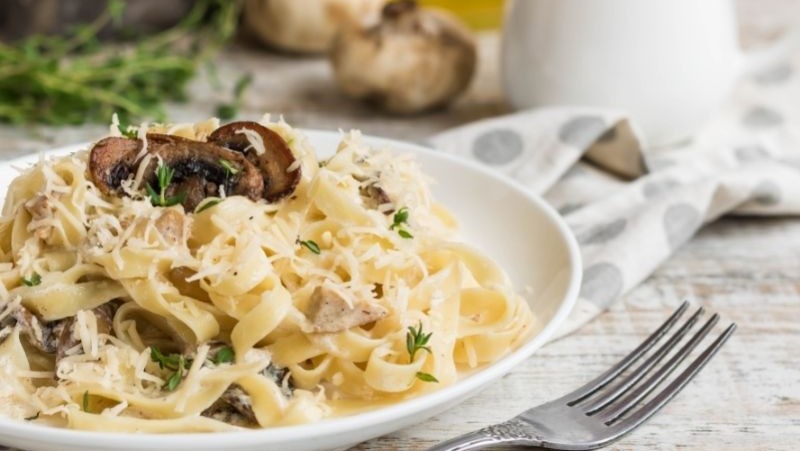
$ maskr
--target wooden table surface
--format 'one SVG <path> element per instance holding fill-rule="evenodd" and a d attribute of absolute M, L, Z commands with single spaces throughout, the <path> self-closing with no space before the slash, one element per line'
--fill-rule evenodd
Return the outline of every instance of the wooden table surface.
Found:
<path fill-rule="evenodd" d="M 658 269 L 648 280 L 618 301 L 613 308 L 577 332 L 548 345 L 496 385 L 446 413 L 417 426 L 357 446 L 360 451 L 419 450 L 447 438 L 508 418 L 520 411 L 570 391 L 614 363 L 659 324 L 684 299 L 722 315 L 723 323 L 735 321 L 740 327 L 727 346 L 683 393 L 645 426 L 609 448 L 619 450 L 793 450 L 800 447 L 800 253 L 800 221 L 789 218 L 765 219 L 724 219 L 703 229 L 699 235 Z M 467 95 L 449 110 L 412 118 L 387 117 L 348 100 L 336 92 L 326 61 L 273 55 L 250 48 L 234 48 L 218 60 L 220 76 L 229 84 L 247 70 L 257 76 L 242 116 L 257 117 L 265 111 L 284 115 L 293 125 L 325 129 L 360 127 L 365 133 L 415 140 L 458 124 L 506 112 L 497 77 L 497 35 L 487 34 L 480 37 L 481 61 L 478 76 Z M 739 0 L 744 44 L 752 47 L 779 34 L 790 24 L 800 22 L 800 0 Z M 92 126 L 77 128 L 16 128 L 1 126 L 0 131 L 0 159 L 97 137 L 106 127 Z M 211 90 L 202 78 L 192 84 L 194 102 L 169 108 L 176 121 L 193 121 L 212 115 L 215 104 L 225 99 L 224 92 Z"/>

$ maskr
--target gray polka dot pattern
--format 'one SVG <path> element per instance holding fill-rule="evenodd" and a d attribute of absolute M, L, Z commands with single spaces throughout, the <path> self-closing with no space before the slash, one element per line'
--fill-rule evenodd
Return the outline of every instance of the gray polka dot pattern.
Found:
<path fill-rule="evenodd" d="M 602 118 L 595 116 L 578 116 L 568 121 L 559 129 L 558 136 L 561 141 L 567 145 L 581 149 L 584 149 L 588 147 L 607 131 L 608 126 Z"/>
<path fill-rule="evenodd" d="M 565 216 L 569 214 L 582 208 L 585 205 L 578 203 L 568 203 L 557 209 L 560 215 Z"/>
<path fill-rule="evenodd" d="M 662 196 L 667 193 L 672 189 L 680 185 L 675 179 L 666 178 L 668 179 L 652 180 L 647 182 L 642 185 L 643 194 L 646 198 L 651 199 Z"/>
<path fill-rule="evenodd" d="M 771 109 L 761 106 L 757 106 L 746 112 L 742 119 L 742 123 L 746 126 L 753 128 L 764 128 L 776 126 L 783 123 L 783 117 L 777 112 Z"/>
<path fill-rule="evenodd" d="M 791 65 L 787 62 L 773 67 L 755 75 L 754 78 L 757 83 L 765 86 L 779 84 L 789 80 L 792 76 L 793 70 Z"/>
<path fill-rule="evenodd" d="M 764 206 L 772 206 L 780 203 L 781 199 L 781 190 L 779 186 L 771 181 L 765 180 L 756 186 L 750 198 L 755 202 Z"/>
<path fill-rule="evenodd" d="M 745 146 L 741 146 L 734 149 L 734 153 L 740 162 L 748 162 L 757 160 L 762 159 L 768 156 L 768 152 L 764 148 L 759 145 L 749 145 Z"/>
<path fill-rule="evenodd" d="M 509 163 L 522 154 L 524 145 L 523 138 L 516 132 L 509 129 L 495 129 L 483 133 L 475 139 L 472 150 L 474 155 L 478 160 L 490 165 L 501 165 Z"/>
<path fill-rule="evenodd" d="M 580 297 L 593 303 L 602 309 L 609 305 L 621 294 L 623 287 L 623 276 L 621 270 L 615 265 L 610 263 L 602 262 L 591 265 L 584 270 L 583 281 L 580 292 Z"/>
<path fill-rule="evenodd" d="M 627 222 L 625 218 L 621 218 L 607 223 L 599 224 L 592 227 L 583 232 L 579 233 L 577 237 L 580 244 L 584 245 L 599 244 L 608 242 L 622 233 L 626 226 Z"/>
<path fill-rule="evenodd" d="M 665 169 L 675 165 L 676 163 L 675 161 L 669 158 L 663 157 L 659 157 L 657 158 L 650 158 L 646 160 L 645 164 L 648 169 L 652 171 L 657 171 Z"/>
<path fill-rule="evenodd" d="M 702 219 L 700 211 L 690 204 L 683 203 L 670 206 L 665 212 L 663 219 L 663 225 L 669 247 L 674 250 L 679 247 L 691 238 L 702 224 Z"/>

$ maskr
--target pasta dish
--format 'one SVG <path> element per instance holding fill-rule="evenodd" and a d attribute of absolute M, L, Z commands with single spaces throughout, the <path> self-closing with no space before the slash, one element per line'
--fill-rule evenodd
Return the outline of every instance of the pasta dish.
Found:
<path fill-rule="evenodd" d="M 211 432 L 307 423 L 403 401 L 452 384 L 467 372 L 500 359 L 528 337 L 533 316 L 526 302 L 515 292 L 504 272 L 490 259 L 456 239 L 458 226 L 448 210 L 430 198 L 429 182 L 412 158 L 368 147 L 357 132 L 345 133 L 333 157 L 320 161 L 304 136 L 286 123 L 265 118 L 260 122 L 236 122 L 221 126 L 216 119 L 194 124 L 121 127 L 115 119 L 109 135 L 85 150 L 63 157 L 42 158 L 11 181 L 0 219 L 0 416 L 66 428 L 128 432 Z"/>

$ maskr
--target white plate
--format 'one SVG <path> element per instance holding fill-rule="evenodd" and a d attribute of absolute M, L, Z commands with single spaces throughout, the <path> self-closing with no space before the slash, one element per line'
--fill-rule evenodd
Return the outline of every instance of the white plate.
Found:
<path fill-rule="evenodd" d="M 401 153 L 410 153 L 416 156 L 424 172 L 435 178 L 434 196 L 451 210 L 459 221 L 465 241 L 477 247 L 497 261 L 508 273 L 518 291 L 528 300 L 536 317 L 535 332 L 529 340 L 513 353 L 452 385 L 418 398 L 369 412 L 312 424 L 233 433 L 152 435 L 144 434 L 129 435 L 56 429 L 18 421 L 0 420 L 0 443 L 32 451 L 144 450 L 185 451 L 223 450 L 260 451 L 276 450 L 311 451 L 346 447 L 423 421 L 465 400 L 513 369 L 518 364 L 532 355 L 551 335 L 571 310 L 578 292 L 581 276 L 580 258 L 575 240 L 556 212 L 543 201 L 501 175 L 474 163 L 415 145 L 387 139 L 367 138 L 369 143 Z M 325 157 L 333 153 L 341 137 L 339 133 L 307 130 L 307 136 L 321 157 Z M 17 173 L 11 166 L 21 167 L 36 160 L 37 155 L 0 164 L 0 198 L 4 198 L 7 184 Z M 79 145 L 55 150 L 51 154 L 65 154 L 89 146 Z M 501 421 L 507 418 L 486 417 L 488 421 Z"/>

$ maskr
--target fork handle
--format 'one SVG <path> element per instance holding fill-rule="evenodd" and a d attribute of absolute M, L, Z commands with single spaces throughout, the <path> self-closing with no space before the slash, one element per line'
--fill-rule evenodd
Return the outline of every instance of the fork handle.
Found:
<path fill-rule="evenodd" d="M 471 432 L 440 443 L 428 449 L 427 451 L 464 451 L 484 448 L 493 445 L 497 445 L 506 441 L 491 435 L 482 429 L 477 431 Z"/>

